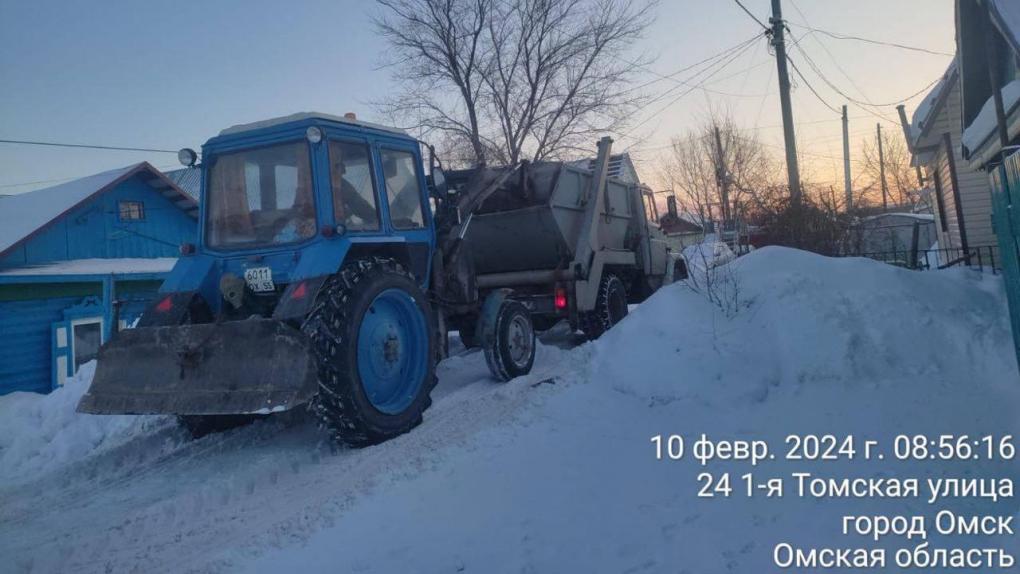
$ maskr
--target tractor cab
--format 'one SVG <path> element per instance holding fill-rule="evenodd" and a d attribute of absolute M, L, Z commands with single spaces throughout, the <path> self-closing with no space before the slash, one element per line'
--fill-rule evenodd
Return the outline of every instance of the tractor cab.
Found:
<path fill-rule="evenodd" d="M 404 132 L 346 117 L 306 113 L 228 128 L 202 146 L 202 169 L 201 226 L 197 246 L 184 246 L 181 259 L 160 291 L 177 299 L 197 293 L 213 316 L 275 316 L 279 318 L 299 317 L 306 309 L 300 306 L 277 309 L 303 281 L 302 293 L 336 271 L 348 256 L 377 255 L 395 258 L 412 270 L 424 288 L 427 284 L 430 256 L 435 242 L 419 143 Z M 198 154 L 182 149 L 182 162 L 192 163 Z M 159 318 L 155 314 L 142 324 Z"/>

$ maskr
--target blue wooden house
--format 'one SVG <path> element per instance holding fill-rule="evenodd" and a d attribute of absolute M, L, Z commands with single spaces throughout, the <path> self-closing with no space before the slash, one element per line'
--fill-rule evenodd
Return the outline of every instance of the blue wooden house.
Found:
<path fill-rule="evenodd" d="M 101 343 L 110 337 L 115 314 L 113 301 L 118 301 L 120 326 L 128 325 L 140 315 L 175 262 L 181 243 L 196 241 L 198 202 L 150 164 L 141 163 L 27 193 L 0 197 L 0 395 L 15 391 L 47 392 L 60 385 L 84 363 L 94 358 Z"/>

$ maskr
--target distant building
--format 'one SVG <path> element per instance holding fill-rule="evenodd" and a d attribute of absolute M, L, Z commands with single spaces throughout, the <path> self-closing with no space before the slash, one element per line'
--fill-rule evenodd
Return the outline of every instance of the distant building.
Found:
<path fill-rule="evenodd" d="M 611 154 L 608 169 L 608 176 L 614 178 L 618 179 L 626 183 L 637 184 L 641 183 L 635 168 L 633 161 L 628 153 Z M 574 161 L 573 164 L 587 170 L 594 170 L 595 163 L 598 158 L 590 158 Z"/>
<path fill-rule="evenodd" d="M 0 197 L 0 395 L 14 391 L 46 392 L 62 384 L 80 365 L 94 357 L 99 345 L 111 336 L 115 300 L 122 302 L 119 319 L 125 325 L 140 315 L 175 262 L 181 243 L 196 241 L 198 203 L 149 163 L 140 163 L 31 192 Z"/>
<path fill-rule="evenodd" d="M 667 196 L 667 212 L 660 217 L 658 222 L 670 245 L 675 251 L 681 251 L 686 247 L 701 242 L 705 235 L 705 230 L 702 224 L 697 223 L 697 218 L 688 214 L 680 213 L 677 208 L 676 198 L 672 196 Z"/>

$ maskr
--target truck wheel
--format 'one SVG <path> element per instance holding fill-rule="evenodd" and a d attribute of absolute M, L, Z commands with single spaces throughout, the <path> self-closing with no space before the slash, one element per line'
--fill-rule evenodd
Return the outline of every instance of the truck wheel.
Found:
<path fill-rule="evenodd" d="M 599 337 L 628 315 L 627 296 L 626 289 L 622 281 L 615 275 L 607 273 L 602 278 L 599 288 L 594 309 L 584 314 L 581 323 L 582 329 L 588 339 L 593 340 Z"/>
<path fill-rule="evenodd" d="M 421 423 L 423 411 L 431 405 L 430 393 L 437 383 L 435 374 L 436 340 L 429 305 L 414 277 L 395 261 L 381 258 L 371 258 L 348 264 L 329 280 L 320 292 L 314 308 L 303 325 L 303 331 L 309 335 L 318 362 L 319 392 L 313 403 L 314 409 L 334 439 L 358 447 L 379 443 L 406 432 Z"/>
<path fill-rule="evenodd" d="M 504 382 L 529 373 L 534 363 L 536 348 L 536 338 L 530 312 L 522 303 L 508 298 L 508 290 L 501 290 L 490 295 L 485 301 L 479 323 L 476 338 L 483 349 L 489 370 L 497 380 Z"/>

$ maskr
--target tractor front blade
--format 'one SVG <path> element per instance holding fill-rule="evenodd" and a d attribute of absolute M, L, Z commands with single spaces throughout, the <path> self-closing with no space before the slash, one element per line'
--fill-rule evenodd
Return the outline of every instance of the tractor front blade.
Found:
<path fill-rule="evenodd" d="M 307 337 L 298 330 L 280 321 L 268 319 L 249 319 L 244 321 L 176 326 L 150 327 L 123 330 L 99 351 L 96 370 L 91 386 L 78 405 L 78 412 L 98 414 L 164 414 L 195 415 L 268 413 L 287 410 L 310 400 L 317 390 L 316 364 Z"/>

